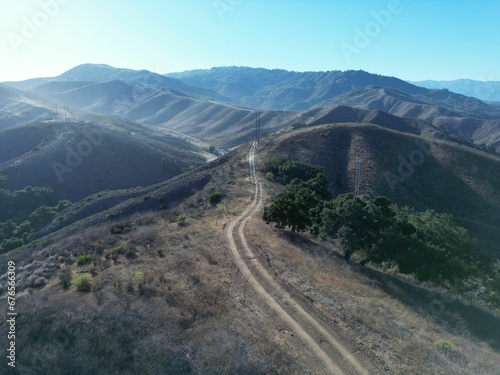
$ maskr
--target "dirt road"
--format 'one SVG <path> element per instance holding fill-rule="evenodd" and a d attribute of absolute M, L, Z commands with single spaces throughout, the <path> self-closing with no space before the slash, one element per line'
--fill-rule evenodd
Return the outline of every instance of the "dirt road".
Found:
<path fill-rule="evenodd" d="M 332 327 L 328 327 L 311 314 L 288 294 L 269 273 L 265 267 L 261 264 L 252 250 L 248 245 L 244 233 L 245 225 L 249 218 L 259 210 L 262 204 L 262 184 L 257 180 L 255 166 L 255 142 L 251 148 L 248 157 L 251 179 L 255 187 L 255 193 L 253 201 L 247 209 L 227 226 L 226 234 L 231 252 L 239 269 L 255 290 L 303 342 L 308 349 L 305 354 L 305 358 L 312 373 L 319 374 L 335 374 L 354 375 L 361 374 L 365 375 L 375 373 L 372 369 L 368 370 L 365 364 L 360 361 L 340 340 L 332 331 Z"/>

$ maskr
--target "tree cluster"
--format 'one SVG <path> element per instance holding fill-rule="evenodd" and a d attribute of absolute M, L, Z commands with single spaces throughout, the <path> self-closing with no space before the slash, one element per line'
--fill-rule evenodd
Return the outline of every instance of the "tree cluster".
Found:
<path fill-rule="evenodd" d="M 349 261 L 355 253 L 359 255 L 360 264 L 364 265 L 369 262 L 394 264 L 401 273 L 413 274 L 420 280 L 427 280 L 441 283 L 474 275 L 486 268 L 489 261 L 483 255 L 482 247 L 477 240 L 471 237 L 466 229 L 457 225 L 451 215 L 430 210 L 418 213 L 407 207 L 399 207 L 384 196 L 343 194 L 333 199 L 325 173 L 319 168 L 295 161 L 275 158 L 270 165 L 269 171 L 276 175 L 276 180 L 287 184 L 282 192 L 273 199 L 272 203 L 264 208 L 263 219 L 268 223 L 275 223 L 278 228 L 290 227 L 292 231 L 303 231 L 308 229 L 314 234 L 325 238 L 338 240 L 344 252 L 344 258 Z"/>
<path fill-rule="evenodd" d="M 66 200 L 58 201 L 56 195 L 52 189 L 44 187 L 36 187 L 28 186 L 20 190 L 12 190 L 6 189 L 6 177 L 0 176 L 1 185 L 0 192 L 0 253 L 9 251 L 27 243 L 29 235 L 41 226 L 47 223 L 59 212 L 67 207 L 72 203 Z"/>

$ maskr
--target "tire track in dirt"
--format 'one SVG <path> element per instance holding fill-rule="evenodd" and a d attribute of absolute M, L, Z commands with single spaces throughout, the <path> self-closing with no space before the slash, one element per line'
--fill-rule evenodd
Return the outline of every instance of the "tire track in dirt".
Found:
<path fill-rule="evenodd" d="M 255 187 L 254 199 L 249 207 L 228 225 L 225 232 L 231 253 L 239 269 L 254 289 L 304 343 L 312 354 L 306 358 L 317 374 L 366 375 L 371 374 L 351 351 L 347 349 L 337 337 L 318 320 L 310 314 L 286 292 L 261 264 L 247 243 L 244 232 L 245 224 L 260 208 L 262 204 L 262 184 L 256 179 L 255 160 L 255 152 L 256 144 L 254 143 L 251 148 L 248 157 L 251 180 Z"/>

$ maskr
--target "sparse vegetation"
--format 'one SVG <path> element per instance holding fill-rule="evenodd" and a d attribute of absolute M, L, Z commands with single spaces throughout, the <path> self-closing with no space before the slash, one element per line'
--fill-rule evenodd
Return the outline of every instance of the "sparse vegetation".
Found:
<path fill-rule="evenodd" d="M 144 281 L 144 272 L 140 271 L 139 271 L 134 274 L 134 282 L 138 284 L 142 284 Z"/>
<path fill-rule="evenodd" d="M 67 290 L 71 285 L 71 270 L 68 268 L 66 268 L 62 270 L 59 275 L 60 283 L 64 290 Z"/>
<path fill-rule="evenodd" d="M 120 224 L 116 225 L 111 228 L 111 233 L 114 234 L 125 234 L 129 233 L 132 229 L 130 225 L 126 224 Z"/>

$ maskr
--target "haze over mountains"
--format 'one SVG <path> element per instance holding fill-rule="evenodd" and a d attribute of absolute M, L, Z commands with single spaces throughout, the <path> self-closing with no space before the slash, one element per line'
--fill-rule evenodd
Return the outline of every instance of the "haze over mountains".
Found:
<path fill-rule="evenodd" d="M 500 82 L 494 81 L 481 81 L 466 79 L 459 79 L 461 80 L 443 81 L 428 80 L 420 81 L 410 81 L 410 83 L 423 87 L 431 89 L 445 89 L 468 96 L 477 98 L 484 101 L 500 102 Z"/>
<path fill-rule="evenodd" d="M 37 78 L 19 82 L 0 83 L 0 129 L 3 146 L 0 152 L 0 172 L 16 181 L 17 188 L 26 184 L 47 184 L 67 198 L 78 199 L 106 188 L 116 189 L 151 184 L 172 176 L 215 157 L 207 152 L 211 145 L 221 148 L 231 148 L 252 140 L 255 135 L 255 124 L 259 117 L 262 136 L 294 127 L 312 126 L 330 123 L 370 123 L 390 129 L 426 137 L 480 145 L 485 148 L 500 150 L 500 107 L 445 90 L 422 88 L 396 78 L 370 74 L 363 71 L 296 72 L 238 67 L 226 67 L 189 71 L 164 76 L 144 70 L 119 69 L 104 65 L 82 64 L 54 78 Z M 110 155 L 93 153 L 91 158 L 82 158 L 82 165 L 94 165 L 91 159 L 107 161 L 100 166 L 105 171 L 97 181 L 83 186 L 81 182 L 88 179 L 87 168 L 81 168 L 80 173 L 70 174 L 67 168 L 64 183 L 55 166 L 85 139 L 86 128 L 106 129 L 105 142 L 116 146 Z M 136 179 L 118 178 L 117 171 L 133 169 Z M 110 147 L 104 147 L 105 152 L 110 152 Z"/>

